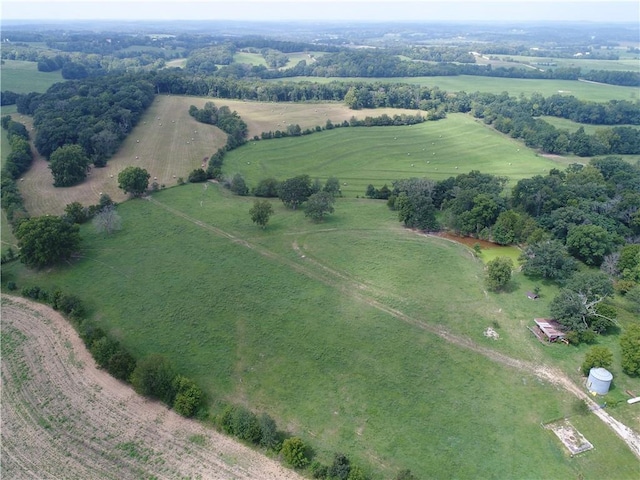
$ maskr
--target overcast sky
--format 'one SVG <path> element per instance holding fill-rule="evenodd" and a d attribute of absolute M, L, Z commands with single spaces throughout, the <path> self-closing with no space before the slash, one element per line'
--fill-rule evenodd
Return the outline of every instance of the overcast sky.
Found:
<path fill-rule="evenodd" d="M 42 20 L 64 20 L 75 19 L 172 20 L 185 19 L 200 20 L 307 20 L 374 21 L 530 21 L 549 20 L 553 21 L 640 22 L 640 2 L 636 0 L 615 0 L 611 1 L 593 0 L 447 0 L 410 0 L 406 1 L 372 0 L 299 0 L 281 1 L 259 0 L 189 0 L 185 1 L 165 0 L 139 0 L 117 1 L 91 0 L 49 0 L 45 2 L 34 2 L 26 0 L 1 0 L 1 19 Z"/>

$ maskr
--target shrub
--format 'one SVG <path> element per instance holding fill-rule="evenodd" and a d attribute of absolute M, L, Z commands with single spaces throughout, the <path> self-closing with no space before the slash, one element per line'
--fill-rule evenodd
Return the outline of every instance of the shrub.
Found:
<path fill-rule="evenodd" d="M 588 375 L 591 368 L 602 367 L 607 368 L 611 366 L 613 358 L 612 352 L 608 348 L 600 346 L 594 346 L 586 353 L 584 361 L 581 368 L 584 375 Z"/>
<path fill-rule="evenodd" d="M 129 381 L 132 374 L 136 366 L 136 359 L 120 345 L 118 350 L 110 357 L 106 368 L 109 373 L 117 379 L 125 381 Z"/>
<path fill-rule="evenodd" d="M 309 462 L 307 451 L 307 446 L 301 438 L 297 437 L 292 437 L 287 439 L 283 443 L 282 449 L 281 451 L 283 458 L 287 464 L 295 468 L 304 468 Z"/>
<path fill-rule="evenodd" d="M 328 470 L 328 475 L 331 479 L 342 480 L 347 480 L 351 469 L 350 461 L 345 455 L 337 452 L 334 456 L 334 460 L 332 464 Z"/>
<path fill-rule="evenodd" d="M 324 479 L 327 477 L 328 473 L 328 467 L 324 465 L 317 461 L 315 461 L 311 463 L 310 468 L 312 475 L 314 479 Z"/>
<path fill-rule="evenodd" d="M 83 318 L 86 312 L 81 300 L 76 296 L 72 294 L 61 294 L 56 301 L 57 309 L 63 313 L 73 318 Z"/>
<path fill-rule="evenodd" d="M 173 382 L 175 375 L 173 368 L 164 356 L 157 354 L 152 354 L 138 362 L 131 376 L 131 382 L 136 392 L 146 396 L 160 400 L 168 405 L 172 405 L 175 396 L 175 392 Z"/>
<path fill-rule="evenodd" d="M 260 445 L 268 449 L 277 450 L 280 442 L 275 421 L 267 413 L 262 413 L 258 419 L 260 430 Z"/>
<path fill-rule="evenodd" d="M 238 438 L 256 444 L 260 443 L 261 433 L 261 428 L 257 417 L 254 413 L 243 407 L 235 407 L 232 423 L 232 433 Z"/>
<path fill-rule="evenodd" d="M 17 288 L 17 286 L 15 282 L 14 281 L 10 281 L 8 282 L 7 283 L 7 289 L 10 291 L 15 291 Z"/>
<path fill-rule="evenodd" d="M 101 368 L 106 368 L 111 358 L 119 349 L 119 342 L 109 338 L 105 336 L 93 341 L 89 350 L 97 364 Z"/>
<path fill-rule="evenodd" d="M 207 179 L 207 173 L 201 168 L 197 168 L 199 169 L 194 169 L 189 175 L 188 177 L 188 181 L 192 183 L 205 182 Z"/>
<path fill-rule="evenodd" d="M 202 396 L 202 389 L 191 379 L 181 375 L 177 375 L 173 381 L 173 387 L 176 393 L 173 407 L 176 412 L 186 417 L 190 417 L 194 415 L 201 404 Z"/>

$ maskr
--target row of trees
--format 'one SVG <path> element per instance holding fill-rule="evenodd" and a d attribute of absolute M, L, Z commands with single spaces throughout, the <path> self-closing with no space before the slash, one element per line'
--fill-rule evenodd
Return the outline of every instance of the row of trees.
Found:
<path fill-rule="evenodd" d="M 228 134 L 226 146 L 228 150 L 245 144 L 248 131 L 248 126 L 235 111 L 231 111 L 228 106 L 216 107 L 213 102 L 206 102 L 202 110 L 191 104 L 189 110 L 189 114 L 200 122 L 216 126 Z"/>
<path fill-rule="evenodd" d="M 619 293 L 627 296 L 632 309 L 637 295 L 640 300 L 640 245 L 636 243 L 640 235 L 640 165 L 634 165 L 614 157 L 595 159 L 587 166 L 572 165 L 565 171 L 552 170 L 548 175 L 520 180 L 506 198 L 502 192 L 507 179 L 474 171 L 441 181 L 414 178 L 394 181 L 391 188 L 385 185 L 378 189 L 371 185 L 367 188 L 366 197 L 386 199 L 389 207 L 397 211 L 399 220 L 407 227 L 431 231 L 446 228 L 460 234 L 494 241 L 501 244 L 523 244 L 522 270 L 525 275 L 558 283 L 563 289 L 551 305 L 553 317 L 574 333 L 572 341 L 592 341 L 595 335 L 612 329 L 616 311 L 607 300 L 614 292 L 614 280 Z M 493 289 L 500 289 L 508 283 L 512 266 L 501 260 L 491 263 L 488 275 L 488 286 Z M 602 272 L 589 276 L 578 274 L 578 262 L 601 268 Z"/>

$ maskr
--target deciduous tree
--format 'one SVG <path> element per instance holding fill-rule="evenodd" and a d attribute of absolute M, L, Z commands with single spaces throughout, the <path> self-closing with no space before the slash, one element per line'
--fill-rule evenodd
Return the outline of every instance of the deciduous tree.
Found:
<path fill-rule="evenodd" d="M 22 221 L 16 231 L 16 235 L 21 251 L 20 260 L 30 267 L 40 268 L 68 258 L 79 249 L 80 241 L 79 228 L 77 224 L 72 224 L 59 217 L 51 216 L 35 217 Z"/>
<path fill-rule="evenodd" d="M 612 352 L 608 348 L 600 346 L 595 346 L 589 349 L 585 355 L 585 359 L 581 367 L 583 374 L 588 375 L 590 369 L 599 367 L 608 368 L 612 365 L 613 357 Z"/>
<path fill-rule="evenodd" d="M 54 186 L 59 187 L 66 187 L 76 185 L 84 180 L 89 170 L 90 160 L 81 146 L 73 144 L 60 147 L 51 154 L 49 164 L 54 180 Z"/>
<path fill-rule="evenodd" d="M 640 325 L 630 324 L 625 330 L 620 338 L 620 343 L 622 358 L 621 365 L 624 372 L 630 375 L 636 376 L 640 376 Z"/>
<path fill-rule="evenodd" d="M 273 208 L 271 204 L 268 200 L 255 200 L 253 206 L 249 212 L 251 216 L 252 221 L 264 229 L 273 213 Z"/>
<path fill-rule="evenodd" d="M 576 262 L 568 253 L 565 247 L 559 241 L 551 240 L 533 243 L 526 247 L 520 259 L 523 263 L 522 268 L 523 273 L 528 276 L 533 276 L 563 282 L 577 269 Z"/>
<path fill-rule="evenodd" d="M 126 193 L 131 193 L 133 196 L 138 197 L 144 194 L 148 187 L 150 175 L 145 169 L 133 166 L 128 166 L 118 174 L 118 179 L 119 187 Z"/>
<path fill-rule="evenodd" d="M 307 447 L 303 440 L 298 437 L 292 437 L 284 440 L 281 452 L 286 463 L 295 468 L 304 468 L 309 462 Z"/>
<path fill-rule="evenodd" d="M 334 204 L 335 200 L 333 195 L 325 191 L 320 191 L 309 196 L 305 209 L 305 216 L 310 218 L 315 221 L 321 221 L 326 215 L 334 212 Z"/>
<path fill-rule="evenodd" d="M 501 290 L 508 284 L 511 279 L 513 266 L 513 261 L 507 257 L 496 257 L 487 264 L 487 273 L 486 282 L 489 289 L 495 291 Z"/>
<path fill-rule="evenodd" d="M 597 225 L 581 225 L 575 227 L 570 230 L 567 236 L 566 242 L 569 253 L 589 265 L 599 266 L 607 254 L 611 252 L 613 244 L 611 236 L 604 228 Z"/>
<path fill-rule="evenodd" d="M 103 233 L 110 236 L 113 232 L 122 228 L 122 224 L 120 215 L 117 212 L 114 205 L 108 205 L 100 210 L 93 219 L 93 223 L 94 227 L 98 233 Z"/>
<path fill-rule="evenodd" d="M 295 210 L 299 206 L 307 200 L 312 193 L 312 189 L 311 180 L 309 176 L 305 174 L 288 179 L 282 182 L 279 187 L 279 197 L 286 206 Z"/>

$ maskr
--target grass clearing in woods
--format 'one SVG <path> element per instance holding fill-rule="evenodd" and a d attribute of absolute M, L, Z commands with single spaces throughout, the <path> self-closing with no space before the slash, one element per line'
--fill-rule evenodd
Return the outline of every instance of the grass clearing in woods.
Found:
<path fill-rule="evenodd" d="M 37 69 L 37 62 L 24 61 L 20 60 L 8 60 L 3 60 L 2 68 L 0 70 L 0 81 L 3 91 L 12 91 L 18 93 L 24 94 L 32 92 L 44 93 L 49 87 L 55 83 L 64 81 L 60 70 L 53 72 L 39 72 Z"/>

